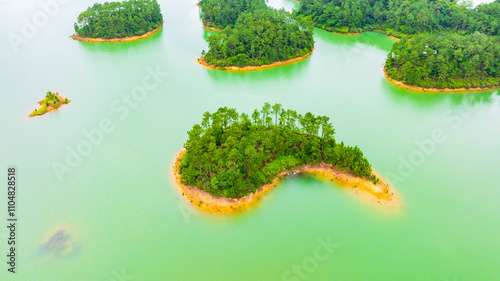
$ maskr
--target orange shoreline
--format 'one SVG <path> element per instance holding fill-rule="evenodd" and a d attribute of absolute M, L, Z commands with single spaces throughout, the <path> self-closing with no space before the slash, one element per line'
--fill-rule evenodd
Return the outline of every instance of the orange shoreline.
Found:
<path fill-rule="evenodd" d="M 362 191 L 371 195 L 368 199 L 372 202 L 377 201 L 378 203 L 398 208 L 400 207 L 398 196 L 382 180 L 376 185 L 371 182 L 348 173 L 337 169 L 330 169 L 331 165 L 325 163 L 314 165 L 302 165 L 290 170 L 285 170 L 279 173 L 275 179 L 270 183 L 259 187 L 256 192 L 240 198 L 231 198 L 214 196 L 194 186 L 185 185 L 181 181 L 181 176 L 179 172 L 179 168 L 183 155 L 187 152 L 184 148 L 176 158 L 173 171 L 176 183 L 182 189 L 182 195 L 187 197 L 190 202 L 201 210 L 217 213 L 232 213 L 247 208 L 258 202 L 261 197 L 273 187 L 277 185 L 282 178 L 290 174 L 305 173 L 314 175 L 321 179 L 339 182 L 346 186 L 350 187 L 354 192 Z"/>
<path fill-rule="evenodd" d="M 304 59 L 308 57 L 312 54 L 313 51 L 310 52 L 302 56 L 291 59 L 284 61 L 280 61 L 265 65 L 255 66 L 247 66 L 243 67 L 231 66 L 226 66 L 224 70 L 237 71 L 249 71 L 267 68 L 283 65 L 299 61 Z M 197 62 L 204 66 L 209 68 L 218 70 L 222 70 L 222 67 L 217 67 L 213 65 L 207 63 L 204 56 L 200 57 Z"/>
<path fill-rule="evenodd" d="M 49 106 L 47 107 L 47 111 L 41 115 L 44 115 L 52 111 L 54 111 L 65 105 L 67 105 L 66 103 L 62 103 L 59 107 L 55 108 L 51 106 Z M 61 102 L 63 102 L 65 99 L 66 98 L 58 94 L 56 96 L 58 97 Z M 43 106 L 41 102 L 39 102 L 37 106 L 36 105 L 35 110 L 37 110 L 41 108 Z M 42 116 L 40 115 L 29 116 L 28 114 L 28 117 L 33 118 L 31 117 Z"/>
<path fill-rule="evenodd" d="M 109 39 L 99 38 L 94 38 L 82 37 L 76 34 L 72 35 L 71 36 L 72 39 L 84 42 L 128 42 L 137 40 L 145 38 L 150 36 L 159 30 L 163 27 L 163 24 L 161 25 L 155 29 L 144 34 L 139 36 L 135 36 L 120 38 L 113 38 Z"/>
<path fill-rule="evenodd" d="M 204 24 L 203 23 L 203 27 L 208 30 L 215 31 L 222 31 L 222 29 L 220 29 L 212 27 L 207 26 Z"/>
<path fill-rule="evenodd" d="M 385 34 L 387 36 L 391 39 L 395 40 L 396 41 L 400 41 L 401 39 L 400 38 Z"/>
<path fill-rule="evenodd" d="M 383 69 L 384 75 L 388 81 L 395 85 L 403 88 L 417 91 L 422 92 L 436 93 L 437 92 L 459 92 L 480 91 L 490 90 L 492 89 L 499 88 L 500 86 L 495 87 L 477 88 L 458 88 L 454 89 L 446 88 L 441 89 L 437 88 L 427 88 L 416 86 L 408 85 L 402 82 L 389 77 L 384 64 Z"/>

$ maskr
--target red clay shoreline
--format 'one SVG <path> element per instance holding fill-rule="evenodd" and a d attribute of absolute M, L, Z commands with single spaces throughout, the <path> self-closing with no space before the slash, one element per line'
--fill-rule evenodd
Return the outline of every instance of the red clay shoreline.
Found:
<path fill-rule="evenodd" d="M 113 38 L 109 39 L 99 38 L 94 38 L 82 37 L 77 34 L 71 35 L 72 39 L 84 42 L 128 42 L 137 40 L 142 39 L 148 37 L 152 35 L 163 27 L 163 24 L 161 25 L 155 29 L 144 34 L 139 36 L 135 36 L 120 38 Z"/>
<path fill-rule="evenodd" d="M 492 89 L 499 88 L 500 86 L 493 87 L 479 88 L 458 88 L 454 89 L 446 88 L 441 89 L 437 88 L 427 88 L 416 86 L 408 85 L 402 82 L 389 77 L 386 69 L 384 64 L 383 69 L 384 75 L 388 81 L 395 85 L 403 88 L 417 91 L 422 92 L 436 93 L 441 92 L 460 92 L 481 91 L 490 90 Z"/>
<path fill-rule="evenodd" d="M 249 71 L 267 68 L 283 65 L 299 61 L 305 59 L 311 55 L 313 51 L 310 52 L 302 56 L 294 58 L 284 61 L 280 61 L 269 64 L 257 66 L 251 66 L 239 67 L 235 66 L 217 67 L 213 65 L 207 63 L 204 56 L 198 59 L 198 63 L 199 63 L 204 66 L 209 68 L 219 70 L 240 71 Z"/>
<path fill-rule="evenodd" d="M 302 165 L 290 170 L 285 170 L 279 173 L 275 179 L 270 183 L 259 187 L 256 192 L 240 198 L 230 198 L 214 196 L 194 186 L 185 185 L 181 181 L 181 176 L 179 172 L 180 161 L 187 150 L 182 150 L 176 158 L 173 171 L 176 183 L 182 191 L 182 195 L 187 197 L 190 202 L 201 210 L 217 213 L 231 213 L 242 210 L 253 205 L 258 202 L 261 197 L 279 183 L 281 179 L 291 174 L 304 173 L 313 175 L 321 179 L 339 182 L 356 192 L 361 191 L 367 195 L 367 199 L 372 202 L 376 201 L 380 204 L 384 204 L 396 208 L 400 207 L 398 196 L 382 180 L 377 184 L 337 169 L 330 169 L 331 165 L 325 163 L 314 165 Z"/>

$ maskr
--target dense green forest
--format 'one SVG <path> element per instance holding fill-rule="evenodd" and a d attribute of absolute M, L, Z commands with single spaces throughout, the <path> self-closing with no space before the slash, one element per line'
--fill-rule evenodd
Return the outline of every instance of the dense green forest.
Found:
<path fill-rule="evenodd" d="M 247 12 L 243 12 L 236 21 L 234 26 L 227 26 L 223 32 L 209 37 L 209 50 L 206 54 L 202 53 L 205 57 L 206 62 L 215 66 L 257 66 L 290 59 L 304 55 L 312 51 L 314 47 L 313 32 L 313 26 L 309 23 L 303 20 L 295 20 L 290 14 L 283 10 L 278 10 L 268 8 Z"/>
<path fill-rule="evenodd" d="M 163 17 L 161 13 L 160 8 L 156 0 L 131 0 L 120 2 L 106 2 L 103 4 L 96 3 L 78 16 L 77 22 L 74 25 L 75 32 L 81 37 L 110 39 L 113 38 L 120 38 L 132 36 L 139 36 L 144 34 L 157 28 L 163 24 Z"/>
<path fill-rule="evenodd" d="M 368 0 L 302 0 L 299 8 L 295 10 L 294 14 L 311 20 L 315 26 L 330 31 L 343 33 L 370 30 L 382 31 L 390 35 L 400 36 L 404 34 L 456 32 L 463 35 L 473 33 L 477 31 L 489 35 L 500 35 L 500 2 L 482 4 L 473 9 L 471 0 L 458 3 L 458 0 L 417 0 L 413 1 L 401 0 L 386 0 L 382 1 Z"/>
<path fill-rule="evenodd" d="M 327 116 L 316 116 L 308 112 L 304 115 L 299 114 L 295 111 L 284 109 L 281 104 L 272 105 L 265 103 L 261 110 L 255 110 L 250 116 L 244 113 L 240 114 L 234 109 L 225 107 L 219 109 L 214 113 L 205 112 L 201 124 L 194 125 L 184 146 L 187 151 L 180 164 L 181 179 L 184 184 L 193 185 L 213 195 L 233 198 L 250 194 L 276 177 L 279 172 L 304 164 L 315 164 L 323 162 L 330 164 L 334 167 L 375 182 L 379 181 L 372 173 L 371 166 L 359 148 L 347 146 L 342 142 L 337 144 L 334 135 L 335 131 Z"/>
<path fill-rule="evenodd" d="M 198 3 L 201 8 L 201 17 L 205 26 L 213 27 L 223 29 L 229 25 L 234 25 L 242 12 L 251 12 L 260 9 L 266 9 L 267 6 L 264 0 L 202 0 Z"/>
<path fill-rule="evenodd" d="M 487 36 L 478 32 L 471 35 L 464 36 L 456 35 L 441 36 L 437 35 L 420 35 L 409 39 L 405 38 L 394 44 L 384 65 L 390 77 L 409 85 L 414 85 L 426 88 L 463 88 L 500 86 L 500 41 L 499 37 Z"/>

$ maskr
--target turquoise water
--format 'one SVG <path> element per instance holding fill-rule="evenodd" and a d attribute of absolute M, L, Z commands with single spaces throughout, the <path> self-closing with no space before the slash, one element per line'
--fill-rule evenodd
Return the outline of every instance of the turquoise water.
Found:
<path fill-rule="evenodd" d="M 159 1 L 165 20 L 163 30 L 147 39 L 126 43 L 83 43 L 68 39 L 77 15 L 94 1 L 69 1 L 25 42 L 15 46 L 9 40 L 9 32 L 22 35 L 23 17 L 30 19 L 42 10 L 37 1 L 0 3 L 1 34 L 0 79 L 2 86 L 0 120 L 0 165 L 4 171 L 12 164 L 18 168 L 18 223 L 17 274 L 8 273 L 5 261 L 0 268 L 0 280 L 497 280 L 499 275 L 500 227 L 498 221 L 500 192 L 496 178 L 500 169 L 500 96 L 496 90 L 461 94 L 423 94 L 399 88 L 387 82 L 380 70 L 393 41 L 382 34 L 366 33 L 359 36 L 341 36 L 315 29 L 316 48 L 312 56 L 304 61 L 280 67 L 245 73 L 222 72 L 207 69 L 196 63 L 210 33 L 203 29 L 195 1 Z M 225 105 L 248 113 L 265 102 L 282 103 L 284 107 L 331 117 L 337 132 L 337 139 L 361 148 L 376 170 L 398 191 L 403 203 L 401 210 L 392 212 L 364 203 L 343 188 L 308 177 L 290 177 L 253 208 L 238 215 L 221 216 L 200 212 L 183 199 L 173 180 L 172 167 L 175 156 L 180 151 L 192 125 L 201 121 L 202 113 Z M 72 102 L 55 112 L 36 118 L 26 117 L 48 90 L 60 92 Z M 59 229 L 72 236 L 61 253 L 43 251 L 44 243 Z M 275 0 L 269 5 L 291 9 L 299 4 L 285 0 Z M 151 87 L 142 95 L 138 92 L 152 71 L 160 76 L 147 81 Z M 0 228 L 3 260 L 8 230 Z M 80 160 L 71 158 L 71 151 L 83 151 Z M 328 239 L 332 245 L 315 253 Z M 0 192 L 2 206 L 6 206 L 5 191 Z M 294 273 L 294 266 L 300 266 L 301 273 Z M 63 171 L 54 169 L 63 165 L 69 169 Z M 88 134 L 94 135 L 94 143 L 89 141 Z"/>

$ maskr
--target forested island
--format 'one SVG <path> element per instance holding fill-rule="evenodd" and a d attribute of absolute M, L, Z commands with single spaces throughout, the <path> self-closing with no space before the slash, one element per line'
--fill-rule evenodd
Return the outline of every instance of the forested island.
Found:
<path fill-rule="evenodd" d="M 312 21 L 315 26 L 329 31 L 346 34 L 357 34 L 364 31 L 376 31 L 404 39 L 394 44 L 385 64 L 384 71 L 387 78 L 399 86 L 426 91 L 454 91 L 473 90 L 499 86 L 500 74 L 498 70 L 499 63 L 500 1 L 479 5 L 474 8 L 471 1 L 427 0 L 408 1 L 404 0 L 378 1 L 368 0 L 302 0 L 299 9 L 294 10 L 294 15 Z"/>
<path fill-rule="evenodd" d="M 42 100 L 38 102 L 40 107 L 39 108 L 35 108 L 31 114 L 29 116 L 31 117 L 39 115 L 42 115 L 46 113 L 57 109 L 61 106 L 69 103 L 71 101 L 66 98 L 61 97 L 58 92 L 53 93 L 49 90 L 46 94 L 46 97 Z"/>
<path fill-rule="evenodd" d="M 267 6 L 263 0 L 246 0 L 242 1 L 228 0 L 204 0 L 199 3 L 202 10 L 201 16 L 205 25 L 224 29 L 218 34 L 211 35 L 208 40 L 209 44 L 209 52 L 203 51 L 199 62 L 206 66 L 217 69 L 248 70 L 291 62 L 304 58 L 311 54 L 314 47 L 313 32 L 313 25 L 306 20 L 294 17 L 286 11 L 273 9 Z"/>
<path fill-rule="evenodd" d="M 500 39 L 496 36 L 488 36 L 478 32 L 465 36 L 455 35 L 442 36 L 434 35 L 421 35 L 410 38 L 406 38 L 394 44 L 387 58 L 384 71 L 388 77 L 410 86 L 415 86 L 430 90 L 440 91 L 444 89 L 452 89 L 459 90 L 496 87 L 500 86 Z"/>
<path fill-rule="evenodd" d="M 334 137 L 335 131 L 327 116 L 316 116 L 308 112 L 302 115 L 292 110 L 285 110 L 281 104 L 271 105 L 267 102 L 260 110 L 254 110 L 252 114 L 239 113 L 233 108 L 221 107 L 214 113 L 205 112 L 201 124 L 196 124 L 188 133 L 188 139 L 184 146 L 185 150 L 178 158 L 175 167 L 176 178 L 183 191 L 195 204 L 212 210 L 237 209 L 240 204 L 249 204 L 275 184 L 279 178 L 288 174 L 304 172 L 326 176 L 332 180 L 336 180 L 361 190 L 365 190 L 382 200 L 391 201 L 392 196 L 387 185 L 381 181 L 372 171 L 371 165 L 357 146 L 347 146 L 343 142 L 337 143 Z"/>
<path fill-rule="evenodd" d="M 266 9 L 268 8 L 264 0 L 227 0 L 223 1 L 219 0 L 201 0 L 198 4 L 201 9 L 201 16 L 204 26 L 217 29 L 223 29 L 229 25 L 234 25 L 239 16 L 244 12 L 252 12 L 261 9 Z"/>
<path fill-rule="evenodd" d="M 163 24 L 163 17 L 159 6 L 156 0 L 131 0 L 120 2 L 105 2 L 104 4 L 96 3 L 78 16 L 77 21 L 74 25 L 74 29 L 76 33 L 71 37 L 76 40 L 93 42 L 106 41 L 130 41 L 146 37 L 160 29 Z"/>
<path fill-rule="evenodd" d="M 329 31 L 341 33 L 357 33 L 365 31 L 377 31 L 398 37 L 422 33 L 457 33 L 462 35 L 471 34 L 477 31 L 489 35 L 500 35 L 500 1 L 488 4 L 481 4 L 474 8 L 471 1 L 429 0 L 417 0 L 413 1 L 399 0 L 382 1 L 368 0 L 302 0 L 298 9 L 294 10 L 295 15 L 311 20 L 316 27 Z"/>

